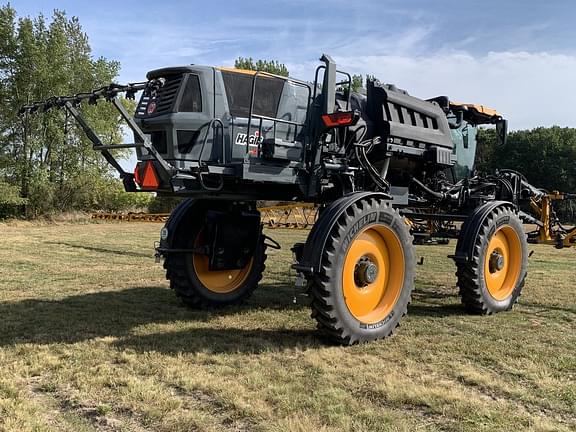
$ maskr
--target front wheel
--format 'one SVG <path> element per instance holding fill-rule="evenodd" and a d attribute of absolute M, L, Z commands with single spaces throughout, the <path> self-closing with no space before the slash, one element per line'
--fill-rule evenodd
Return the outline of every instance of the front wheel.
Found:
<path fill-rule="evenodd" d="M 186 305 L 197 308 L 202 307 L 216 307 L 239 303 L 248 298 L 257 286 L 265 269 L 266 249 L 260 227 L 257 233 L 258 238 L 251 257 L 237 268 L 216 270 L 210 268 L 210 257 L 204 252 L 210 244 L 209 230 L 205 224 L 204 214 L 200 214 L 184 228 L 181 237 L 181 248 L 195 251 L 191 253 L 176 253 L 167 255 L 164 264 L 166 275 L 171 287 Z M 229 231 L 229 235 L 241 238 L 246 233 L 242 232 L 242 224 L 228 223 L 226 227 L 218 227 Z"/>
<path fill-rule="evenodd" d="M 330 338 L 338 343 L 349 345 L 390 336 L 408 310 L 414 281 L 415 262 L 411 236 L 403 218 L 383 200 L 372 198 L 355 202 L 343 213 L 329 233 L 322 258 L 320 273 L 312 277 L 308 287 L 312 302 L 312 317 L 316 319 L 319 329 Z"/>
<path fill-rule="evenodd" d="M 457 276 L 462 302 L 468 311 L 479 314 L 490 314 L 511 309 L 520 295 L 526 279 L 528 254 L 527 249 L 527 241 L 521 221 L 515 211 L 508 207 L 500 206 L 481 219 L 473 218 L 465 223 L 471 224 L 477 234 L 474 238 L 462 234 L 458 241 L 457 249 L 472 249 L 472 256 L 468 260 L 457 263 Z M 461 233 L 467 232 L 465 225 Z"/>

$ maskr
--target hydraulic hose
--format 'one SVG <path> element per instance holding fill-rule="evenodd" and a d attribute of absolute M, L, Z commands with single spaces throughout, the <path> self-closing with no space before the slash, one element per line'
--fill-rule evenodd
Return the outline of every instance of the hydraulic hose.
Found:
<path fill-rule="evenodd" d="M 434 191 L 415 178 L 412 178 L 412 181 L 424 191 L 430 195 L 440 200 L 442 200 L 446 199 L 446 195 L 445 193 L 439 192 Z"/>

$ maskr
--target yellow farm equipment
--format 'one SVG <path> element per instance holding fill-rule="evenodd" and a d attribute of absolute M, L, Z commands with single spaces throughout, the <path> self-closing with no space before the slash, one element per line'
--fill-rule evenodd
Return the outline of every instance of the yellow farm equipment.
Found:
<path fill-rule="evenodd" d="M 111 221 L 134 222 L 158 222 L 165 223 L 170 215 L 166 213 L 157 214 L 143 213 L 114 213 L 96 212 L 91 215 L 91 219 L 100 220 Z"/>
<path fill-rule="evenodd" d="M 305 203 L 300 203 L 296 204 L 291 204 L 266 207 L 260 207 L 261 217 L 261 221 L 264 226 L 268 228 L 310 229 L 316 221 L 318 214 L 318 209 L 313 205 Z M 130 222 L 157 222 L 165 223 L 170 215 L 169 213 L 159 213 L 155 214 L 143 213 L 138 213 L 94 212 L 90 217 L 95 220 Z"/>
<path fill-rule="evenodd" d="M 559 249 L 576 245 L 576 226 L 568 228 L 563 226 L 555 215 L 554 209 L 552 203 L 556 201 L 562 201 L 572 199 L 576 199 L 576 194 L 568 194 L 555 191 L 554 192 L 545 194 L 540 197 L 533 197 L 530 202 L 531 209 L 537 215 L 539 220 L 537 221 L 538 229 L 528 235 L 528 241 L 532 243 L 537 243 L 554 245 Z"/>
<path fill-rule="evenodd" d="M 300 204 L 293 204 L 270 207 L 259 208 L 264 226 L 270 228 L 310 229 L 314 224 L 318 215 L 318 208 L 311 204 L 302 203 Z"/>

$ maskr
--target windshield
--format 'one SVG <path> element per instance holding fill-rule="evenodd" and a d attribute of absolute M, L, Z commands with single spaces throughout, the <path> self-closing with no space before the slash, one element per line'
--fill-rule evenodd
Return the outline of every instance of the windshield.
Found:
<path fill-rule="evenodd" d="M 477 140 L 476 142 L 477 127 L 463 120 L 459 128 L 451 129 L 452 140 L 454 145 L 453 152 L 456 156 L 457 160 L 455 168 L 456 181 L 470 176 L 474 168 Z"/>

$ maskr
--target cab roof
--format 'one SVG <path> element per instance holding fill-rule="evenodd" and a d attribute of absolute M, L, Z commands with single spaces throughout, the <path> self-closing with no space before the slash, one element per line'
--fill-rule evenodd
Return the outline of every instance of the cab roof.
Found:
<path fill-rule="evenodd" d="M 468 116 L 473 118 L 477 124 L 489 123 L 493 123 L 498 120 L 502 119 L 502 115 L 494 109 L 478 104 L 463 103 L 452 101 L 450 101 L 450 109 L 455 110 L 463 110 Z"/>

